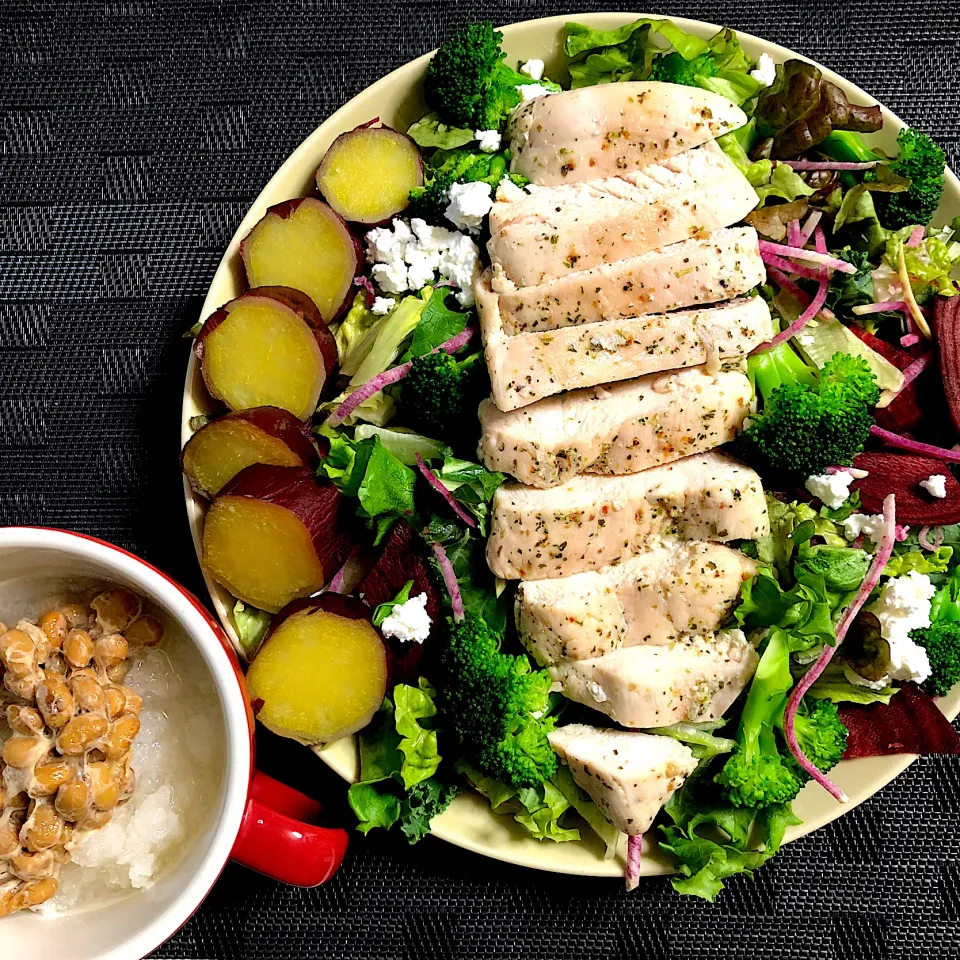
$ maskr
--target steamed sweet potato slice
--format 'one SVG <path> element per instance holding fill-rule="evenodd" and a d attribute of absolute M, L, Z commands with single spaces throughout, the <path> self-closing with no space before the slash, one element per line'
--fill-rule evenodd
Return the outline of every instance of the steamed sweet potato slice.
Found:
<path fill-rule="evenodd" d="M 206 321 L 194 346 L 209 393 L 235 411 L 263 406 L 274 406 L 288 411 L 300 419 L 310 419 L 326 386 L 330 382 L 337 363 L 336 340 L 312 302 L 301 291 L 277 287 L 259 287 L 222 306 Z"/>
<path fill-rule="evenodd" d="M 423 169 L 419 149 L 411 138 L 388 127 L 363 126 L 340 135 L 329 148 L 316 174 L 317 186 L 331 208 L 347 220 L 368 226 L 385 222 L 407 207 L 410 190 L 423 185 Z"/>
<path fill-rule="evenodd" d="M 276 407 L 265 406 L 227 414 L 206 424 L 189 439 L 182 453 L 182 467 L 193 489 L 202 496 L 213 497 L 244 468 L 257 463 L 284 466 L 315 466 L 318 460 L 318 451 L 311 437 L 309 426 L 288 412 Z"/>
<path fill-rule="evenodd" d="M 337 318 L 349 301 L 354 277 L 358 274 L 362 261 L 362 249 L 341 216 L 317 198 L 301 198 L 274 205 L 253 228 L 241 245 L 241 254 L 250 287 L 277 285 L 291 287 L 308 295 L 327 323 Z"/>
<path fill-rule="evenodd" d="M 258 719 L 274 732 L 309 744 L 325 743 L 347 736 L 367 725 L 377 711 L 387 690 L 386 652 L 378 632 L 370 623 L 371 609 L 354 598 L 328 593 L 293 604 L 279 615 L 247 674 L 248 688 Z"/>
<path fill-rule="evenodd" d="M 341 493 L 330 483 L 318 483 L 308 468 L 258 464 L 245 468 L 217 495 L 205 517 L 202 544 L 202 564 L 211 577 L 243 602 L 276 614 L 290 601 L 313 594 L 329 581 L 348 557 L 351 545 Z"/>

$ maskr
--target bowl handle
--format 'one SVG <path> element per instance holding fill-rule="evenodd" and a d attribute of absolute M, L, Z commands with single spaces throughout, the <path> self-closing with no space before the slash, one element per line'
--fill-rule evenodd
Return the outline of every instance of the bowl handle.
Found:
<path fill-rule="evenodd" d="M 344 829 L 318 826 L 316 822 L 322 812 L 322 807 L 318 802 L 256 770 L 253 778 L 241 826 L 231 854 L 231 859 L 281 882 L 307 887 L 316 886 L 326 881 L 335 873 L 343 859 L 348 845 L 348 835 Z"/>

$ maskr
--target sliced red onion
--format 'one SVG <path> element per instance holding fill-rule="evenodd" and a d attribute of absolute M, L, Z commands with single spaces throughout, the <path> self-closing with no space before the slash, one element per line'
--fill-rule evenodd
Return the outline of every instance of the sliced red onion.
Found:
<path fill-rule="evenodd" d="M 829 161 L 786 160 L 777 162 L 798 171 L 860 171 L 872 169 L 877 165 L 878 161 L 857 162 Z"/>
<path fill-rule="evenodd" d="M 781 271 L 772 267 L 768 267 L 768 278 L 776 282 L 779 286 L 792 296 L 803 306 L 809 304 L 812 298 Z M 836 320 L 836 316 L 832 311 L 824 307 L 818 312 L 822 317 L 829 320 Z"/>
<path fill-rule="evenodd" d="M 902 372 L 903 381 L 898 393 L 902 392 L 930 363 L 934 356 L 934 352 L 931 350 L 924 354 L 905 368 Z"/>
<path fill-rule="evenodd" d="M 935 552 L 942 544 L 944 537 L 944 532 L 942 526 L 931 527 L 929 526 L 923 526 L 919 532 L 918 537 L 918 542 L 923 548 L 931 552 Z M 933 541 L 929 541 L 929 533 L 934 530 L 934 537 Z"/>
<path fill-rule="evenodd" d="M 371 298 L 375 298 L 376 294 L 375 289 L 370 279 L 365 276 L 359 276 L 354 279 L 353 283 L 354 285 L 363 289 L 368 293 Z"/>
<path fill-rule="evenodd" d="M 836 628 L 836 641 L 833 646 L 827 645 L 814 663 L 792 692 L 786 707 L 783 726 L 785 737 L 792 754 L 802 768 L 842 804 L 850 798 L 808 759 L 801 749 L 796 736 L 795 723 L 796 714 L 803 697 L 820 676 L 829 664 L 857 615 L 877 583 L 892 554 L 895 538 L 895 496 L 891 494 L 886 497 L 883 506 L 884 530 L 868 572 L 853 601 L 845 610 Z"/>
<path fill-rule="evenodd" d="M 788 259 L 815 263 L 845 274 L 856 274 L 856 267 L 852 264 L 831 255 L 796 247 L 775 243 L 762 239 L 758 242 L 760 251 L 782 256 Z"/>
<path fill-rule="evenodd" d="M 400 381 L 408 375 L 412 366 L 412 362 L 408 362 L 383 372 L 355 389 L 340 405 L 333 413 L 328 422 L 334 426 L 338 425 L 366 400 L 373 396 L 389 385 Z"/>
<path fill-rule="evenodd" d="M 787 224 L 786 235 L 787 244 L 791 246 L 795 246 L 802 247 L 804 244 L 800 241 L 801 231 L 799 218 L 791 221 Z"/>
<path fill-rule="evenodd" d="M 756 353 L 771 349 L 788 340 L 801 331 L 810 320 L 814 318 L 823 306 L 827 296 L 829 283 L 825 269 L 821 268 L 821 275 L 820 284 L 816 294 L 813 299 L 800 315 L 797 320 L 781 331 L 770 341 L 757 347 L 752 353 Z"/>
<path fill-rule="evenodd" d="M 768 267 L 772 267 L 782 271 L 804 277 L 808 279 L 819 280 L 819 268 L 805 266 L 787 260 L 777 255 L 766 252 L 761 252 L 761 259 Z"/>
<path fill-rule="evenodd" d="M 639 882 L 642 847 L 642 835 L 629 835 L 627 839 L 627 855 L 625 877 L 626 891 L 631 891 L 637 888 Z"/>
<path fill-rule="evenodd" d="M 900 337 L 900 343 L 902 347 L 907 348 L 911 347 L 921 342 L 923 338 L 918 334 L 914 333 L 910 333 Z"/>
<path fill-rule="evenodd" d="M 807 219 L 800 232 L 799 241 L 795 246 L 804 247 L 809 241 L 823 216 L 823 212 L 819 210 L 812 210 L 808 216 Z"/>
<path fill-rule="evenodd" d="M 434 543 L 431 547 L 440 567 L 444 582 L 451 600 L 453 619 L 458 622 L 464 619 L 464 608 L 461 594 L 454 569 L 444 548 L 439 544 Z"/>
<path fill-rule="evenodd" d="M 925 236 L 925 228 L 921 225 L 917 225 L 913 230 L 909 238 L 906 242 L 907 247 L 915 248 L 921 245 Z"/>
<path fill-rule="evenodd" d="M 345 575 L 347 568 L 355 556 L 359 553 L 361 548 L 356 545 L 351 551 L 349 556 L 342 566 L 334 576 L 327 587 L 327 592 L 340 593 L 344 593 L 344 585 Z"/>
<path fill-rule="evenodd" d="M 421 473 L 430 485 L 440 494 L 450 507 L 453 512 L 470 527 L 476 528 L 477 524 L 474 518 L 470 516 L 454 498 L 441 481 L 426 464 L 419 451 L 416 455 L 418 467 Z"/>
<path fill-rule="evenodd" d="M 895 528 L 895 541 L 899 543 L 906 541 L 909 534 L 910 529 L 909 525 L 897 525 Z"/>
<path fill-rule="evenodd" d="M 412 360 L 377 375 L 361 385 L 348 396 L 333 413 L 328 421 L 331 426 L 336 426 L 344 420 L 361 404 L 387 386 L 400 381 L 407 376 L 412 368 Z M 432 354 L 442 350 L 453 355 L 469 342 L 476 332 L 476 327 L 468 326 L 462 331 L 431 351 Z"/>
<path fill-rule="evenodd" d="M 856 480 L 863 479 L 869 476 L 869 472 L 861 469 L 850 466 L 834 466 L 825 467 L 825 474 L 832 475 L 841 472 L 845 472 L 849 474 Z"/>
<path fill-rule="evenodd" d="M 870 431 L 872 435 L 893 447 L 928 456 L 946 461 L 960 463 L 960 451 L 939 447 L 929 444 L 923 443 L 874 425 Z"/>

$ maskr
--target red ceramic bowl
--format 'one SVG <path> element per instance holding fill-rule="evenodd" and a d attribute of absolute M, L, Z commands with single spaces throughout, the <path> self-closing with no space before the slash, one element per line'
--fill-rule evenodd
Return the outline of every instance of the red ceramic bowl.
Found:
<path fill-rule="evenodd" d="M 208 824 L 152 886 L 105 904 L 48 917 L 25 912 L 0 920 L 0 957 L 22 956 L 35 960 L 139 960 L 175 933 L 199 906 L 230 858 L 280 881 L 305 886 L 318 885 L 331 877 L 341 863 L 348 843 L 345 830 L 319 826 L 320 804 L 256 770 L 254 761 L 253 719 L 239 662 L 220 626 L 192 594 L 162 572 L 123 549 L 82 534 L 42 528 L 0 528 L 0 582 L 25 577 L 90 577 L 111 581 L 130 588 L 163 610 L 198 648 L 209 674 L 211 695 L 216 699 L 222 718 L 223 741 L 220 745 L 223 763 L 216 815 L 208 817 Z"/>

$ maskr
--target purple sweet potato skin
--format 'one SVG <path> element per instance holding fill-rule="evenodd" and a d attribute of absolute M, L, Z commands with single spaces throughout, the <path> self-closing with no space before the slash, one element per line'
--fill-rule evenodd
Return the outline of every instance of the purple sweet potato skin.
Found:
<path fill-rule="evenodd" d="M 203 364 L 205 339 L 225 320 L 237 305 L 257 298 L 271 300 L 291 310 L 308 325 L 318 345 L 324 366 L 325 379 L 322 395 L 326 395 L 336 379 L 335 374 L 339 360 L 336 340 L 311 298 L 307 295 L 293 288 L 281 286 L 260 286 L 252 289 L 222 306 L 207 319 L 198 334 L 194 344 L 194 351 L 199 362 Z"/>
<path fill-rule="evenodd" d="M 430 654 L 433 643 L 443 628 L 442 595 L 429 566 L 423 542 L 410 525 L 401 520 L 393 529 L 384 544 L 380 555 L 371 569 L 357 587 L 356 592 L 372 608 L 393 599 L 408 581 L 413 580 L 411 596 L 427 593 L 426 610 L 433 624 L 430 635 L 423 644 L 401 642 L 389 636 L 385 640 L 390 658 L 389 668 L 393 682 L 416 683 L 426 656 Z"/>
<path fill-rule="evenodd" d="M 884 498 L 890 493 L 895 493 L 897 523 L 912 525 L 942 525 L 960 522 L 960 486 L 945 462 L 928 457 L 903 452 L 869 451 L 858 454 L 853 463 L 856 468 L 868 471 L 868 476 L 853 485 L 859 491 L 863 513 L 881 513 Z M 934 473 L 946 476 L 947 497 L 943 500 L 932 497 L 918 485 Z"/>
<path fill-rule="evenodd" d="M 249 497 L 278 505 L 290 510 L 304 525 L 310 535 L 317 555 L 327 580 L 341 567 L 351 553 L 352 545 L 347 508 L 343 497 L 332 483 L 317 480 L 312 470 L 305 467 L 290 467 L 256 464 L 243 469 L 221 492 L 219 497 L 230 496 Z"/>

